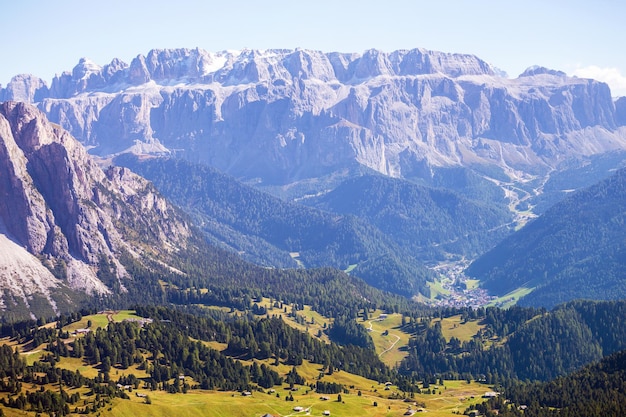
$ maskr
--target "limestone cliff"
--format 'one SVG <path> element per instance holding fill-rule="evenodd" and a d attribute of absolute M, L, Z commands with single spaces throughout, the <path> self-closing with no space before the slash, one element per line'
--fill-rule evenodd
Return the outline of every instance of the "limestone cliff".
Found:
<path fill-rule="evenodd" d="M 53 121 L 63 126 L 96 154 L 106 155 L 129 151 L 141 153 L 170 153 L 211 165 L 236 176 L 281 184 L 338 172 L 357 164 L 394 177 L 424 177 L 439 167 L 484 165 L 498 167 L 510 174 L 548 173 L 564 160 L 626 149 L 626 131 L 621 101 L 617 107 L 606 84 L 534 66 L 513 80 L 502 76 L 487 63 L 474 56 L 415 49 L 388 53 L 372 49 L 361 54 L 295 50 L 238 51 L 213 53 L 197 49 L 151 50 L 146 56 L 139 55 L 128 65 L 116 59 L 103 67 L 83 58 L 72 71 L 55 78 L 49 90 L 27 94 Z M 25 90 L 25 82 L 15 79 L 3 92 Z"/>
<path fill-rule="evenodd" d="M 125 280 L 130 279 L 120 258 L 121 253 L 128 254 L 141 262 L 152 257 L 167 260 L 167 253 L 184 247 L 191 233 L 190 229 L 180 216 L 155 190 L 149 182 L 126 169 L 114 167 L 102 170 L 77 140 L 59 126 L 48 121 L 43 113 L 27 104 L 8 101 L 0 105 L 0 227 L 3 261 L 0 265 L 0 285 L 5 292 L 0 305 L 15 304 L 17 298 L 27 306 L 37 297 L 43 297 L 55 306 L 54 291 L 64 288 L 88 294 L 108 294 L 113 288 L 124 291 Z M 104 282 L 100 279 L 99 270 L 104 261 L 114 273 L 113 281 Z M 64 303 L 73 302 L 65 298 Z"/>

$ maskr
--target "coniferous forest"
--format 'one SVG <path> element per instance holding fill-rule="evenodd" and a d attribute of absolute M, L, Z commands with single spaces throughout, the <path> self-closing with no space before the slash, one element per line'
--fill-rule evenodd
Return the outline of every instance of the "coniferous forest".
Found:
<path fill-rule="evenodd" d="M 54 415 L 97 412 L 129 397 L 129 388 L 178 394 L 201 390 L 244 392 L 303 386 L 310 392 L 344 395 L 350 387 L 323 378 L 338 372 L 359 376 L 380 384 L 388 382 L 398 388 L 393 398 L 409 398 L 417 393 L 432 392 L 431 383 L 446 380 L 475 381 L 498 391 L 500 395 L 467 408 L 466 413 L 538 416 L 623 415 L 622 394 L 624 381 L 623 356 L 626 349 L 626 301 L 574 301 L 549 309 L 529 307 L 434 308 L 371 286 L 358 277 L 333 268 L 289 269 L 259 267 L 242 260 L 236 255 L 198 240 L 171 260 L 173 269 L 124 257 L 124 267 L 134 279 L 123 281 L 126 292 L 86 300 L 84 311 L 18 322 L 5 320 L 0 330 L 5 341 L 0 350 L 0 404 L 7 408 Z M 375 311 L 403 317 L 397 330 L 409 336 L 402 358 L 393 365 L 382 362 L 367 324 Z M 71 334 L 64 328 L 99 310 L 131 308 L 140 319 L 93 327 L 83 335 Z M 329 322 L 314 336 L 284 320 L 289 316 L 306 329 L 308 322 L 297 314 L 308 308 Z M 458 316 L 460 327 L 472 322 L 478 330 L 467 338 L 450 337 L 441 323 Z M 99 278 L 106 282 L 117 283 L 113 264 L 102 258 Z M 43 350 L 37 360 L 28 364 L 12 345 Z M 86 376 L 63 365 L 69 360 L 97 370 L 96 375 Z M 318 379 L 306 379 L 297 370 L 305 364 L 313 364 L 319 371 Z"/>

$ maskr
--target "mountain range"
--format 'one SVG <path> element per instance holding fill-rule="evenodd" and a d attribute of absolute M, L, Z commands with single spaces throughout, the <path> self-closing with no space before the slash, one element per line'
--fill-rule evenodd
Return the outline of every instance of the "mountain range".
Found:
<path fill-rule="evenodd" d="M 147 256 L 158 263 L 187 248 L 187 239 L 199 239 L 190 222 L 195 222 L 208 240 L 265 267 L 330 266 L 348 271 L 375 286 L 405 295 L 429 294 L 426 283 L 437 277 L 424 267 L 475 259 L 572 191 L 604 179 L 626 162 L 626 100 L 613 100 L 607 84 L 535 66 L 511 80 L 475 56 L 415 49 L 390 52 L 333 53 L 305 50 L 230 51 L 214 53 L 196 49 L 153 50 L 127 64 L 117 59 L 103 67 L 83 58 L 73 70 L 55 77 L 50 86 L 33 75 L 17 75 L 0 93 L 8 124 L 3 133 L 6 175 L 2 191 L 11 196 L 0 208 L 7 244 L 27 249 L 30 268 L 40 268 L 31 256 L 41 257 L 49 268 L 28 276 L 46 275 L 44 287 L 107 295 L 115 281 L 124 289 L 125 270 L 119 256 Z M 508 277 L 485 281 L 485 287 L 497 292 L 516 287 L 516 281 Z M 126 165 L 146 176 L 187 215 L 167 203 L 147 181 L 116 165 Z M 34 110 L 15 101 L 32 102 L 50 122 L 34 114 Z M 74 137 L 100 161 L 100 168 L 70 136 Z M 109 277 L 106 283 L 98 275 L 105 260 Z M 20 142 L 36 132 L 35 146 Z M 28 303 L 33 291 L 22 294 L 14 298 Z M 155 243 L 138 243 L 146 232 Z M 76 279 L 82 267 L 88 279 Z M 65 283 L 53 274 L 70 277 Z"/>
<path fill-rule="evenodd" d="M 79 414 L 168 414 L 172 401 L 194 416 L 199 403 L 217 413 L 248 412 L 255 400 L 274 413 L 322 394 L 337 394 L 337 401 L 323 403 L 334 414 L 369 415 L 396 412 L 436 411 L 432 404 L 454 399 L 454 413 L 515 416 L 624 415 L 626 324 L 626 97 L 614 100 L 606 84 L 535 66 L 511 80 L 477 57 L 416 49 L 390 52 L 335 53 L 301 50 L 234 51 L 211 53 L 198 49 L 153 50 L 127 64 L 117 59 L 103 67 L 83 58 L 73 70 L 54 78 L 51 86 L 31 75 L 17 75 L 0 93 L 0 389 L 0 415 Z M 518 307 L 504 308 L 485 304 L 509 301 L 521 296 Z M 483 385 L 489 398 L 484 404 L 478 401 Z"/>
<path fill-rule="evenodd" d="M 348 172 L 360 165 L 389 176 L 405 178 L 431 178 L 435 170 L 451 167 L 485 166 L 514 181 L 548 173 L 565 160 L 626 148 L 624 105 L 613 102 L 608 85 L 593 80 L 568 77 L 561 72 L 533 66 L 515 79 L 503 78 L 492 66 L 474 56 L 415 49 L 387 53 L 376 50 L 357 53 L 328 53 L 306 50 L 252 50 L 213 53 L 198 49 L 151 50 L 146 56 L 138 55 L 129 65 L 117 59 L 102 67 L 83 58 L 74 69 L 54 78 L 50 87 L 34 76 L 16 76 L 0 93 L 0 99 L 34 102 L 53 122 L 61 125 L 98 156 L 130 151 L 169 153 L 211 166 L 237 177 L 268 185 L 281 185 Z"/>
<path fill-rule="evenodd" d="M 188 215 L 165 199 L 152 183 L 123 167 L 107 165 L 101 167 L 67 131 L 48 121 L 44 114 L 31 105 L 9 101 L 0 104 L 0 209 L 0 270 L 2 294 L 0 305 L 3 321 L 27 318 L 51 317 L 86 306 L 101 309 L 140 303 L 177 303 L 187 300 L 197 288 L 211 289 L 202 296 L 214 303 L 240 303 L 264 295 L 289 302 L 312 305 L 316 310 L 332 316 L 339 316 L 361 305 L 399 306 L 410 302 L 406 299 L 384 293 L 336 269 L 322 268 L 307 270 L 267 268 L 245 262 L 237 255 L 207 244 L 206 236 L 193 222 L 193 215 Z M 330 220 L 318 214 L 315 221 L 332 229 Z M 350 227 L 336 234 L 349 236 Z"/>

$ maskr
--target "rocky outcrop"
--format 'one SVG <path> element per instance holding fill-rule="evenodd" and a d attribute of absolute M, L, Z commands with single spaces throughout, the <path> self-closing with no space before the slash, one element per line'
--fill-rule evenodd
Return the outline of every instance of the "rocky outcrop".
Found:
<path fill-rule="evenodd" d="M 489 165 L 500 167 L 504 172 L 533 173 L 548 172 L 564 160 L 626 148 L 626 138 L 621 107 L 613 103 L 608 85 L 592 80 L 568 77 L 562 72 L 533 66 L 516 79 L 504 78 L 487 63 L 474 56 L 414 49 L 390 52 L 370 50 L 362 54 L 293 50 L 242 51 L 213 53 L 197 49 L 152 50 L 145 56 L 139 55 L 128 66 L 117 59 L 102 68 L 84 59 L 72 71 L 55 78 L 47 96 L 38 101 L 38 107 L 101 156 L 126 152 L 176 153 L 193 161 L 204 162 L 236 176 L 283 184 L 342 171 L 357 164 L 394 177 L 427 176 L 437 167 Z"/>
<path fill-rule="evenodd" d="M 616 114 L 615 119 L 616 117 L 616 123 L 620 126 L 626 126 L 626 97 L 619 97 L 615 102 Z"/>
<path fill-rule="evenodd" d="M 70 73 L 66 72 L 54 78 L 50 90 L 50 98 L 57 98 L 59 99 L 68 98 L 86 91 L 90 91 L 104 89 L 108 87 L 116 85 L 125 81 L 122 75 L 128 67 L 127 64 L 118 59 L 114 59 L 111 63 L 102 67 L 91 61 L 83 57 Z"/>
<path fill-rule="evenodd" d="M 9 101 L 7 100 L 30 102 L 38 102 L 49 96 L 49 91 L 46 83 L 42 80 L 34 76 L 25 74 L 15 75 L 5 89 L 0 88 L 0 101 Z"/>
<path fill-rule="evenodd" d="M 155 190 L 150 183 L 126 169 L 113 167 L 103 171 L 86 152 L 82 145 L 59 126 L 48 122 L 44 114 L 30 105 L 9 101 L 0 105 L 0 211 L 0 233 L 7 250 L 4 269 L 0 266 L 3 288 L 15 297 L 11 288 L 21 288 L 19 296 L 27 305 L 30 297 L 39 294 L 50 301 L 53 288 L 66 288 L 92 294 L 107 294 L 114 288 L 124 288 L 124 280 L 129 278 L 119 256 L 125 252 L 140 261 L 152 257 L 167 260 L 167 253 L 184 247 L 191 233 L 189 227 Z M 98 269 L 104 260 L 115 273 L 114 282 L 102 282 Z M 61 265 L 51 280 L 52 272 L 42 273 L 42 261 L 51 271 Z M 22 286 L 15 283 L 15 276 L 22 276 Z M 25 265 L 26 271 L 21 270 L 20 265 Z"/>

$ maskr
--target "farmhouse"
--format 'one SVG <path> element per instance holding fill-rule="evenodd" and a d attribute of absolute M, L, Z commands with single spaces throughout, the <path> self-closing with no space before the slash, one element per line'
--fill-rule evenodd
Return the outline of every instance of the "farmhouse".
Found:
<path fill-rule="evenodd" d="M 134 322 L 136 323 L 142 328 L 147 325 L 152 323 L 153 321 L 153 319 L 147 318 L 128 318 L 123 320 L 124 321 Z"/>

